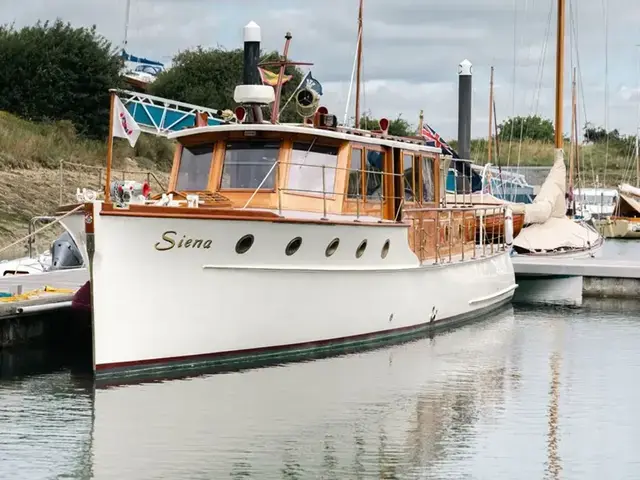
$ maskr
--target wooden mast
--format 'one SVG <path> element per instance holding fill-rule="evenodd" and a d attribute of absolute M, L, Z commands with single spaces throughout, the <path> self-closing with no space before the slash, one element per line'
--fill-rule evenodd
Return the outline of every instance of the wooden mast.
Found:
<path fill-rule="evenodd" d="M 556 57 L 555 98 L 555 146 L 556 150 L 563 151 L 563 84 L 564 78 L 563 74 L 564 60 L 565 14 L 565 0 L 558 0 L 557 5 L 557 34 Z"/>
<path fill-rule="evenodd" d="M 360 98 L 361 76 L 362 48 L 363 15 L 363 0 L 360 0 L 359 4 L 358 23 L 357 57 L 356 78 L 356 86 L 355 109 L 355 127 L 356 129 L 360 127 Z"/>
<path fill-rule="evenodd" d="M 488 149 L 488 153 L 487 162 L 491 164 L 492 156 L 492 133 L 493 127 L 492 129 L 493 111 L 493 95 L 494 73 L 494 67 L 491 65 L 490 74 L 489 109 L 489 120 Z"/>

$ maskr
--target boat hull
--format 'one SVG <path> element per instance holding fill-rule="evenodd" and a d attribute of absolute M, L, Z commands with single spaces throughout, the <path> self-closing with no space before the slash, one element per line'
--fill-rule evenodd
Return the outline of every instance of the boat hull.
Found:
<path fill-rule="evenodd" d="M 606 238 L 616 238 L 635 239 L 640 238 L 640 218 L 608 218 L 606 219 L 602 219 L 594 220 L 594 223 L 601 235 L 602 235 Z"/>
<path fill-rule="evenodd" d="M 95 237 L 91 282 L 95 373 L 97 377 L 159 374 L 173 369 L 230 368 L 334 354 L 399 341 L 477 318 L 510 301 L 516 286 L 512 264 L 507 252 L 442 264 L 421 265 L 408 244 L 408 226 L 385 226 L 373 224 L 285 223 L 245 220 L 218 220 L 187 218 L 149 218 L 102 215 L 97 202 L 93 218 Z M 254 245 L 244 254 L 235 253 L 236 242 L 246 234 L 254 235 Z M 284 247 L 296 236 L 304 239 L 299 250 L 288 257 Z M 326 246 L 335 238 L 341 239 L 338 249 L 329 258 L 325 255 Z M 354 253 L 365 238 L 368 246 L 359 259 Z M 387 256 L 382 258 L 381 251 L 387 239 L 391 244 Z"/>

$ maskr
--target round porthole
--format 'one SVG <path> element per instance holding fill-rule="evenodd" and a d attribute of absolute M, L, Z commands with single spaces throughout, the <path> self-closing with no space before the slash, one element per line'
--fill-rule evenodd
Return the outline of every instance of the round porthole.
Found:
<path fill-rule="evenodd" d="M 381 252 L 381 256 L 384 260 L 388 254 L 390 246 L 390 240 L 386 240 L 382 248 Z"/>
<path fill-rule="evenodd" d="M 355 254 L 356 256 L 356 258 L 360 258 L 364 253 L 366 249 L 367 245 L 367 241 L 366 239 L 362 241 L 358 247 Z"/>
<path fill-rule="evenodd" d="M 252 246 L 254 242 L 254 235 L 248 234 L 239 239 L 237 243 L 235 249 L 237 254 L 243 254 L 247 252 Z"/>
<path fill-rule="evenodd" d="M 285 249 L 286 256 L 290 256 L 296 253 L 302 244 L 302 238 L 300 237 L 295 237 L 295 238 L 291 240 L 288 244 Z"/>
<path fill-rule="evenodd" d="M 339 240 L 338 238 L 334 238 L 329 244 L 326 249 L 325 254 L 328 258 L 329 257 L 335 253 L 335 252 L 338 248 L 339 244 Z"/>

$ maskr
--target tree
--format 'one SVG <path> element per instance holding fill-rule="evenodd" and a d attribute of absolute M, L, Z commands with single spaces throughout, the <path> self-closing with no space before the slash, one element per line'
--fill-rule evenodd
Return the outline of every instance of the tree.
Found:
<path fill-rule="evenodd" d="M 551 120 L 541 118 L 540 116 L 535 115 L 533 116 L 519 116 L 508 119 L 498 126 L 499 132 L 499 139 L 503 141 L 511 141 L 509 140 L 519 141 L 520 139 L 544 142 L 553 142 L 555 131 L 554 126 Z"/>
<path fill-rule="evenodd" d="M 150 94 L 216 109 L 228 109 L 234 106 L 233 94 L 236 86 L 242 83 L 243 75 L 243 49 L 227 50 L 221 47 L 208 49 L 198 48 L 181 52 L 173 58 L 173 64 L 172 68 L 160 74 L 150 87 Z M 285 69 L 285 75 L 293 75 L 293 78 L 283 85 L 281 97 L 283 106 L 302 80 L 303 74 L 296 66 L 290 66 Z M 280 113 L 280 120 L 284 122 L 300 121 L 300 118 L 293 107 L 289 106 Z M 278 59 L 278 52 L 269 52 L 262 55 L 261 61 L 274 61 Z"/>
<path fill-rule="evenodd" d="M 411 136 L 416 135 L 415 131 L 416 129 L 404 119 L 402 118 L 400 113 L 397 118 L 389 122 L 389 127 L 388 132 L 390 135 L 401 136 Z M 360 118 L 360 127 L 366 130 L 380 130 L 379 120 L 366 114 Z"/>
<path fill-rule="evenodd" d="M 120 86 L 120 60 L 113 52 L 111 44 L 96 32 L 95 26 L 88 28 L 74 28 L 58 19 L 54 23 L 44 22 L 17 30 L 11 25 L 0 26 L 0 64 L 4 66 L 0 71 L 0 109 L 16 114 L 28 120 L 39 121 L 70 120 L 78 133 L 91 137 L 105 138 L 107 133 L 109 113 L 109 89 Z"/>

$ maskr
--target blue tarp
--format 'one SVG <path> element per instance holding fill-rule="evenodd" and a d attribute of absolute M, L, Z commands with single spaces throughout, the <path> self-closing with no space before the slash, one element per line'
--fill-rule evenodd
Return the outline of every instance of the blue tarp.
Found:
<path fill-rule="evenodd" d="M 154 65 L 164 67 L 164 64 L 160 62 L 155 61 L 140 57 L 135 56 L 128 54 L 124 49 L 121 54 L 121 56 L 124 60 L 133 62 L 138 63 L 142 63 L 150 65 Z"/>

